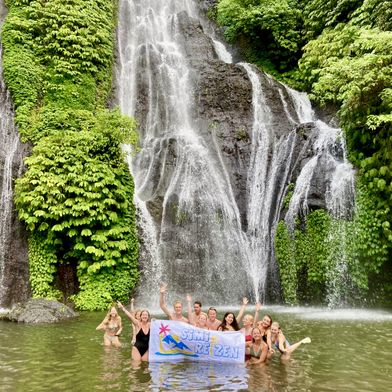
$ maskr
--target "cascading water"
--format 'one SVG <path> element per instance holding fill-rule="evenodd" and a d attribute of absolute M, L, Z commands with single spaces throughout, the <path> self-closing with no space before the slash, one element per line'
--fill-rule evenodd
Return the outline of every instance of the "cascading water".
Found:
<path fill-rule="evenodd" d="M 326 176 L 331 176 L 343 167 L 340 160 L 330 151 L 338 136 L 338 132 L 315 119 L 307 97 L 280 84 L 246 64 L 233 65 L 231 57 L 214 37 L 198 35 L 203 26 L 194 1 L 122 0 L 120 4 L 118 39 L 118 66 L 117 70 L 118 98 L 122 112 L 136 117 L 139 122 L 140 150 L 129 163 L 135 180 L 135 202 L 149 260 L 142 260 L 144 274 L 140 291 L 142 303 L 150 303 L 155 291 L 158 299 L 158 285 L 162 280 L 169 283 L 171 292 L 180 295 L 190 292 L 205 301 L 217 304 L 236 303 L 242 295 L 251 295 L 253 300 L 263 299 L 266 292 L 278 278 L 273 247 L 275 228 L 281 213 L 284 196 L 288 183 L 292 182 L 295 170 L 300 173 L 286 219 L 288 223 L 294 220 L 301 208 L 305 209 L 313 175 L 326 155 L 328 164 L 335 162 Z M 198 110 L 203 98 L 210 96 L 208 83 L 203 88 L 201 80 L 209 68 L 225 71 L 223 77 L 235 74 L 252 91 L 241 108 L 252 107 L 251 117 L 235 123 L 230 120 L 217 99 L 218 111 L 206 116 L 205 108 Z M 225 121 L 241 143 L 241 151 L 248 151 L 243 158 L 230 161 L 227 151 L 237 151 L 239 142 L 229 149 L 225 147 L 225 136 L 217 131 Z M 327 181 L 330 185 L 328 192 L 328 205 L 334 206 L 343 205 L 333 181 Z M 241 171 L 245 166 L 244 192 L 237 191 L 237 181 L 230 171 L 230 165 Z M 298 135 L 300 124 L 307 124 L 317 136 L 304 141 Z M 306 164 L 300 164 L 310 149 L 312 153 Z M 243 129 L 236 129 L 237 123 L 243 123 Z M 193 24 L 194 28 L 183 27 L 186 23 Z M 351 174 L 352 170 L 344 161 L 345 167 Z M 349 184 L 352 175 L 345 175 Z M 201 42 L 206 46 L 200 49 Z"/>
<path fill-rule="evenodd" d="M 205 137 L 196 127 L 190 111 L 192 103 L 190 70 L 179 45 L 178 14 L 182 11 L 193 13 L 193 1 L 171 1 L 163 3 L 155 1 L 131 2 L 122 2 L 121 9 L 127 8 L 134 18 L 123 42 L 120 32 L 119 44 L 121 65 L 119 88 L 120 105 L 124 113 L 137 114 L 136 102 L 140 87 L 144 84 L 146 96 L 148 100 L 146 118 L 140 120 L 141 151 L 133 161 L 132 170 L 135 180 L 137 197 L 151 209 L 159 201 L 157 240 L 163 273 L 161 279 L 170 282 L 173 289 L 178 292 L 190 291 L 200 296 L 204 291 L 204 297 L 208 296 L 207 287 L 212 290 L 210 300 L 220 293 L 226 298 L 233 299 L 233 288 L 219 277 L 230 275 L 235 267 L 241 276 L 245 276 L 241 261 L 243 257 L 243 236 L 240 218 L 225 168 L 214 148 L 214 139 Z M 126 15 L 120 14 L 120 30 L 125 31 L 121 21 L 125 22 Z"/>
<path fill-rule="evenodd" d="M 325 200 L 326 208 L 333 219 L 327 240 L 330 247 L 333 251 L 329 261 L 327 303 L 332 307 L 344 305 L 346 296 L 349 291 L 350 281 L 348 274 L 349 258 L 347 254 L 348 249 L 346 228 L 347 224 L 346 220 L 351 218 L 354 211 L 355 181 L 355 172 L 352 166 L 348 161 L 346 155 L 346 148 L 343 134 L 341 129 L 333 128 L 319 120 L 315 122 L 317 135 L 312 147 L 315 155 L 306 163 L 297 179 L 293 195 L 285 218 L 287 226 L 293 231 L 296 217 L 301 213 L 304 217 L 308 212 L 308 193 L 317 174 L 317 170 L 321 165 L 325 168 L 327 175 L 325 194 Z M 297 106 L 303 109 L 305 121 L 314 121 L 314 115 L 307 97 L 291 90 L 291 94 L 296 98 Z"/>
<path fill-rule="evenodd" d="M 19 223 L 15 221 L 15 208 L 13 202 L 13 178 L 20 176 L 23 167 L 21 154 L 22 148 L 17 130 L 14 124 L 13 110 L 11 100 L 7 89 L 2 78 L 2 46 L 0 45 L 0 295 L 0 307 L 8 306 L 13 303 L 26 297 L 28 284 L 27 273 L 27 256 L 24 252 L 25 248 L 25 239 L 20 238 Z M 6 14 L 3 2 L 0 2 L 0 25 L 2 25 L 4 18 Z"/>
<path fill-rule="evenodd" d="M 2 178 L 0 198 L 0 305 L 2 305 L 1 298 L 4 297 L 6 288 L 5 283 L 6 277 L 5 272 L 7 251 L 9 251 L 9 243 L 11 235 L 11 227 L 13 208 L 12 169 L 13 162 L 19 143 L 18 135 L 14 127 L 11 105 L 8 92 L 6 90 L 3 81 L 0 79 L 0 150 L 1 148 L 0 156 L 4 158 L 2 169 Z M 0 47 L 0 56 L 2 55 L 2 51 Z"/>
<path fill-rule="evenodd" d="M 246 214 L 248 223 L 246 232 L 247 236 L 247 268 L 253 281 L 253 287 L 256 293 L 265 291 L 265 282 L 268 272 L 268 267 L 272 254 L 275 229 L 291 165 L 296 136 L 294 132 L 277 137 L 273 123 L 273 116 L 267 104 L 258 74 L 254 71 L 250 65 L 242 63 L 242 66 L 246 69 L 252 84 L 253 95 L 252 99 L 254 116 L 251 139 L 251 152 L 247 183 L 247 209 Z M 256 295 L 256 301 L 260 298 Z"/>

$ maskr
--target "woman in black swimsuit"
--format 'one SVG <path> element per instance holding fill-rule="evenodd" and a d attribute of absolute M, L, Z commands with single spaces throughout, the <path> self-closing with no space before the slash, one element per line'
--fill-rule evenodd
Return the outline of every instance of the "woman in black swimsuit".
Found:
<path fill-rule="evenodd" d="M 118 303 L 119 308 L 124 311 L 127 316 L 132 322 L 135 327 L 136 336 L 136 340 L 134 345 L 132 349 L 132 359 L 136 361 L 148 361 L 149 335 L 150 337 L 150 313 L 146 310 L 142 310 L 140 316 L 140 320 L 138 320 L 128 311 L 125 308 L 119 301 Z"/>

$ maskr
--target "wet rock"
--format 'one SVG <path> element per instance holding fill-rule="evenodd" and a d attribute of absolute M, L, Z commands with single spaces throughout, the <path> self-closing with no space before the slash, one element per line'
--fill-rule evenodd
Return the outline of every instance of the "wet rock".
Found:
<path fill-rule="evenodd" d="M 25 169 L 23 161 L 26 156 L 30 154 L 31 145 L 21 143 L 19 137 L 14 121 L 13 106 L 8 92 L 2 79 L 0 77 L 0 194 L 1 198 L 0 209 L 0 221 L 2 226 L 0 229 L 0 307 L 9 307 L 15 303 L 26 300 L 30 297 L 29 276 L 27 241 L 27 234 L 24 225 L 19 221 L 13 199 L 14 180 L 23 175 Z"/>
<path fill-rule="evenodd" d="M 28 301 L 13 307 L 6 317 L 9 321 L 22 322 L 31 324 L 44 323 L 55 323 L 67 319 L 73 318 L 78 316 L 78 314 L 70 308 L 60 302 L 42 299 L 31 299 Z"/>

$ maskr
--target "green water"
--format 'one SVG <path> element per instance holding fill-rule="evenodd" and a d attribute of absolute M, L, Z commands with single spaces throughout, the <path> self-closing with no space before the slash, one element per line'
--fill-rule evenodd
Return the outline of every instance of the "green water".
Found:
<path fill-rule="evenodd" d="M 236 365 L 188 362 L 170 362 L 155 364 L 133 365 L 131 360 L 130 325 L 124 318 L 125 327 L 121 339 L 123 345 L 121 349 L 107 349 L 102 346 L 102 333 L 94 330 L 103 318 L 103 313 L 82 314 L 78 319 L 54 325 L 31 326 L 0 321 L 0 391 L 30 391 L 71 391 L 75 392 L 94 391 L 304 391 L 372 391 L 379 392 L 391 390 L 392 380 L 392 312 L 354 310 L 346 311 L 334 311 L 300 308 L 294 309 L 279 307 L 272 307 L 265 310 L 280 322 L 287 337 L 292 343 L 306 336 L 312 337 L 312 343 L 299 348 L 288 363 L 281 363 L 278 356 L 270 361 L 267 365 L 248 368 Z"/>

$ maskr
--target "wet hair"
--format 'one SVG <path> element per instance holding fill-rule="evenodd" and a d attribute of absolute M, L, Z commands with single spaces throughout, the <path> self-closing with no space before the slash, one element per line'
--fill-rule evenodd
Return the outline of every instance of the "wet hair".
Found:
<path fill-rule="evenodd" d="M 173 306 L 177 306 L 175 305 L 180 304 L 182 307 L 182 302 L 180 300 L 176 300 L 173 304 Z"/>
<path fill-rule="evenodd" d="M 199 305 L 201 307 L 202 307 L 202 303 L 199 301 L 195 301 L 194 304 L 195 306 L 196 304 Z"/>
<path fill-rule="evenodd" d="M 228 325 L 226 321 L 226 317 L 231 314 L 232 316 L 233 314 L 233 321 L 231 324 L 231 325 L 235 331 L 239 331 L 240 329 L 238 325 L 238 323 L 234 314 L 235 313 L 230 312 L 226 312 L 224 316 L 220 325 L 223 331 L 227 330 L 227 325 Z"/>

